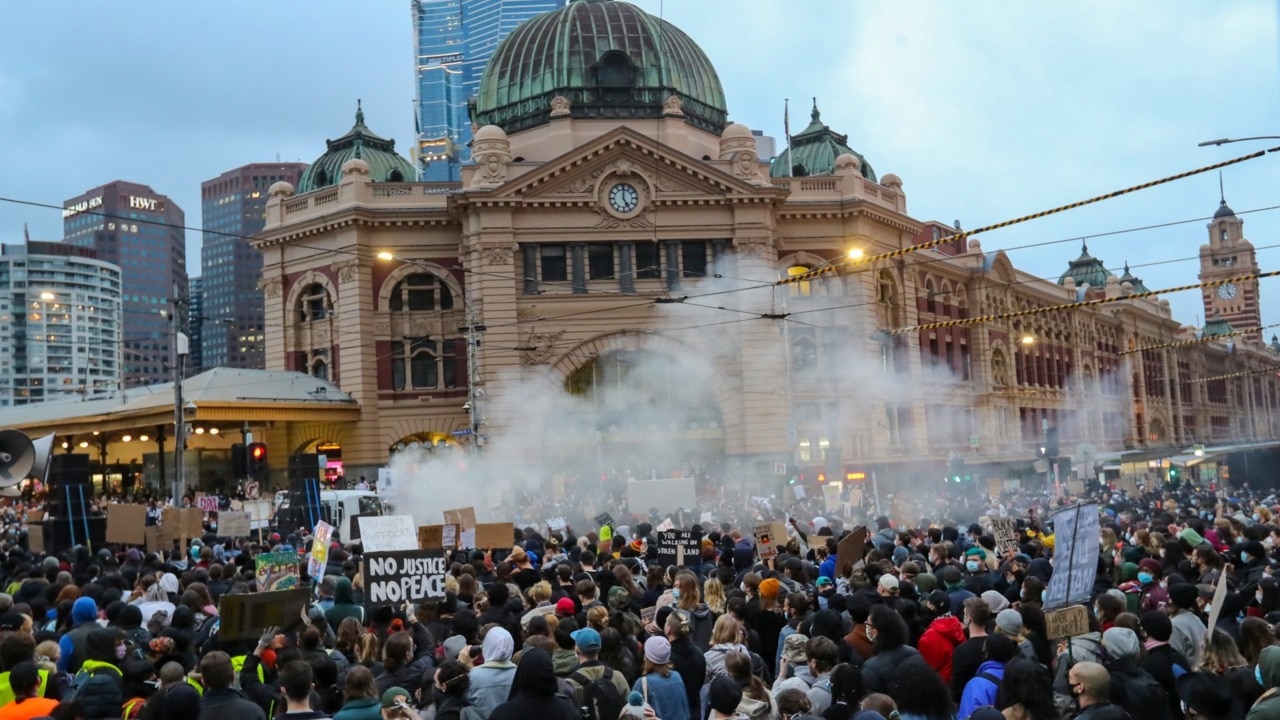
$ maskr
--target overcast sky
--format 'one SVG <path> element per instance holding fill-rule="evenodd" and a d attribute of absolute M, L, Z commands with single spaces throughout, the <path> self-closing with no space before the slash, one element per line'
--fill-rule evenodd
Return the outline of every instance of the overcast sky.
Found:
<path fill-rule="evenodd" d="M 805 126 L 810 98 L 816 95 L 825 122 L 845 134 L 881 175 L 892 172 L 902 177 L 912 216 L 977 227 L 1261 149 L 1280 142 L 1197 148 L 1198 140 L 1280 133 L 1280 89 L 1276 2 L 1270 0 L 1218 2 L 1078 0 L 1070 3 L 808 0 L 641 0 L 638 4 L 685 29 L 708 53 L 725 87 L 732 119 L 781 137 L 784 98 L 792 98 L 792 128 Z M 276 159 L 311 161 L 351 125 L 356 97 L 363 98 L 368 125 L 406 151 L 412 140 L 413 53 L 409 0 L 224 1 L 199 3 L 146 0 L 112 3 L 65 0 L 3 4 L 0 25 L 11 30 L 0 47 L 0 128 L 5 148 L 0 196 L 57 204 L 113 178 L 147 183 L 185 208 L 189 225 L 200 225 L 199 182 L 244 163 Z M 1212 173 L 980 237 L 988 250 L 1211 216 L 1218 203 L 1218 174 Z M 1181 225 L 1090 240 L 1089 249 L 1112 266 L 1179 260 L 1134 270 L 1152 289 L 1196 282 L 1198 248 L 1207 238 L 1204 219 Z M 1258 248 L 1262 270 L 1280 269 L 1280 209 L 1244 214 L 1280 204 L 1279 153 L 1225 171 L 1227 202 L 1246 219 L 1245 234 Z M 25 221 L 36 239 L 61 238 L 60 212 L 0 202 L 0 242 L 20 242 Z M 1018 267 L 1055 279 L 1079 252 L 1079 241 L 1011 252 Z M 1187 324 L 1203 320 L 1198 292 L 1169 295 L 1177 318 Z M 1264 322 L 1280 322 L 1280 279 L 1262 280 Z M 189 272 L 199 274 L 199 233 L 188 232 Z"/>

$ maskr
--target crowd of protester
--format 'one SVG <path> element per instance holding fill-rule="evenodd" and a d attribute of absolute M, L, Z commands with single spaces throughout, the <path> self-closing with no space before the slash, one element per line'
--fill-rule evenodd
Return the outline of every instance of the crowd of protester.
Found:
<path fill-rule="evenodd" d="M 1043 600 L 1055 569 L 1051 507 L 1028 513 L 1036 497 L 975 498 L 906 522 L 902 505 L 867 522 L 865 557 L 838 567 L 839 542 L 863 521 L 801 501 L 784 512 L 771 498 L 719 498 L 709 521 L 701 509 L 671 517 L 619 507 L 589 533 L 520 527 L 509 550 L 452 552 L 442 603 L 366 606 L 358 543 L 333 542 L 323 573 L 305 577 L 310 538 L 303 530 L 254 541 L 208 534 L 164 555 L 116 546 L 30 553 L 19 508 L 5 508 L 0 592 L 0 720 L 106 718 L 245 720 L 265 717 L 412 720 L 739 720 L 1066 720 L 1209 718 L 1225 720 L 1280 718 L 1280 653 L 1274 627 L 1280 619 L 1280 529 L 1275 498 L 1242 490 L 1225 497 L 1196 487 L 1128 494 L 1098 491 L 1097 571 L 1084 633 L 1052 638 Z M 266 551 L 295 553 L 314 599 L 298 622 L 248 640 L 221 638 L 219 607 L 227 596 L 254 592 L 254 556 Z M 668 520 L 698 537 L 701 550 L 678 567 L 659 555 L 659 525 Z M 776 556 L 762 562 L 752 534 L 755 522 L 786 518 L 789 536 Z M 1000 550 L 991 523 L 1000 516 L 1017 518 L 1017 546 Z"/>

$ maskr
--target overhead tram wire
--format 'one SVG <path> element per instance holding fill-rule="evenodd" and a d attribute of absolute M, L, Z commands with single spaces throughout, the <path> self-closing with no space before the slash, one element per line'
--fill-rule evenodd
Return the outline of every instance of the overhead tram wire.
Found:
<path fill-rule="evenodd" d="M 1230 283 L 1240 283 L 1280 276 L 1280 271 L 1269 271 L 1191 284 L 1158 290 L 1138 292 L 1112 298 L 1100 298 L 1018 311 L 914 325 L 887 331 L 891 336 L 911 332 L 969 325 L 1048 313 L 1109 304 L 1202 288 L 1211 288 Z"/>
<path fill-rule="evenodd" d="M 781 285 L 796 284 L 836 272 L 844 265 L 854 265 L 860 268 L 870 266 L 877 261 L 894 258 L 951 243 L 957 240 L 1045 217 L 1189 177 L 1261 157 L 1271 152 L 1280 151 L 1279 146 L 1235 158 L 1100 195 L 1053 208 L 970 230 L 957 233 L 917 245 L 839 263 L 780 279 L 774 284 Z"/>

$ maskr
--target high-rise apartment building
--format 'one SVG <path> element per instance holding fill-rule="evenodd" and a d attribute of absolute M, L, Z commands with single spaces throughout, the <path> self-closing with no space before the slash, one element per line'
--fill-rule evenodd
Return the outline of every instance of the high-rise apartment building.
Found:
<path fill-rule="evenodd" d="M 94 250 L 59 243 L 28 241 L 24 244 L 0 245 L 0 406 L 21 405 L 48 401 L 93 399 L 117 391 L 121 381 L 121 271 L 118 266 L 98 259 Z"/>
<path fill-rule="evenodd" d="M 412 0 L 416 53 L 417 160 L 420 178 L 425 181 L 459 181 L 461 163 L 470 159 L 471 124 L 467 102 L 477 92 L 482 74 L 497 45 L 517 26 L 536 15 L 564 7 L 568 0 Z"/>
<path fill-rule="evenodd" d="M 177 204 L 146 185 L 124 181 L 114 181 L 76 196 L 64 204 L 64 242 L 74 246 L 93 249 L 99 259 L 119 266 L 121 270 L 123 329 L 122 349 L 123 383 L 125 387 L 163 382 L 172 379 L 173 347 L 171 318 L 175 295 L 185 296 L 187 292 L 185 233 L 185 215 Z"/>
<path fill-rule="evenodd" d="M 253 163 L 231 170 L 201 184 L 202 210 L 201 287 L 202 305 L 198 314 L 193 312 L 192 319 L 201 318 L 199 330 L 199 356 L 196 345 L 196 330 L 193 325 L 190 367 L 211 368 L 215 367 L 264 368 L 263 297 L 258 285 L 262 269 L 262 254 L 249 245 L 247 238 L 261 231 L 265 222 L 265 209 L 270 185 L 281 180 L 296 186 L 307 165 L 302 163 Z"/>

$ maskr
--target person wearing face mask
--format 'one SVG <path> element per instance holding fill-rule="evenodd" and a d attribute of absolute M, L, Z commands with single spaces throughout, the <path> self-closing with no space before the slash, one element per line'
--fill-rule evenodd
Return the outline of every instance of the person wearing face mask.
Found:
<path fill-rule="evenodd" d="M 1264 576 L 1267 563 L 1267 558 L 1265 549 L 1260 542 L 1252 540 L 1242 543 L 1240 553 L 1240 565 L 1235 571 L 1235 579 L 1238 590 L 1247 597 L 1253 594 Z"/>
<path fill-rule="evenodd" d="M 1139 564 L 1137 580 L 1142 589 L 1139 596 L 1138 606 L 1139 612 L 1145 612 L 1163 609 L 1169 602 L 1168 592 L 1159 582 L 1162 576 L 1162 570 L 1159 562 L 1150 558 L 1142 560 Z"/>
<path fill-rule="evenodd" d="M 964 588 L 975 595 L 980 595 L 988 590 L 993 589 L 991 573 L 987 567 L 985 555 L 981 547 L 975 546 L 966 550 L 964 558 L 965 577 Z"/>
<path fill-rule="evenodd" d="M 90 631 L 86 640 L 86 657 L 80 669 L 72 679 L 70 687 L 76 691 L 76 699 L 83 705 L 83 716 L 87 718 L 119 717 L 122 711 L 123 695 L 123 675 L 120 669 L 128 649 L 122 633 L 119 629 L 98 627 Z"/>

